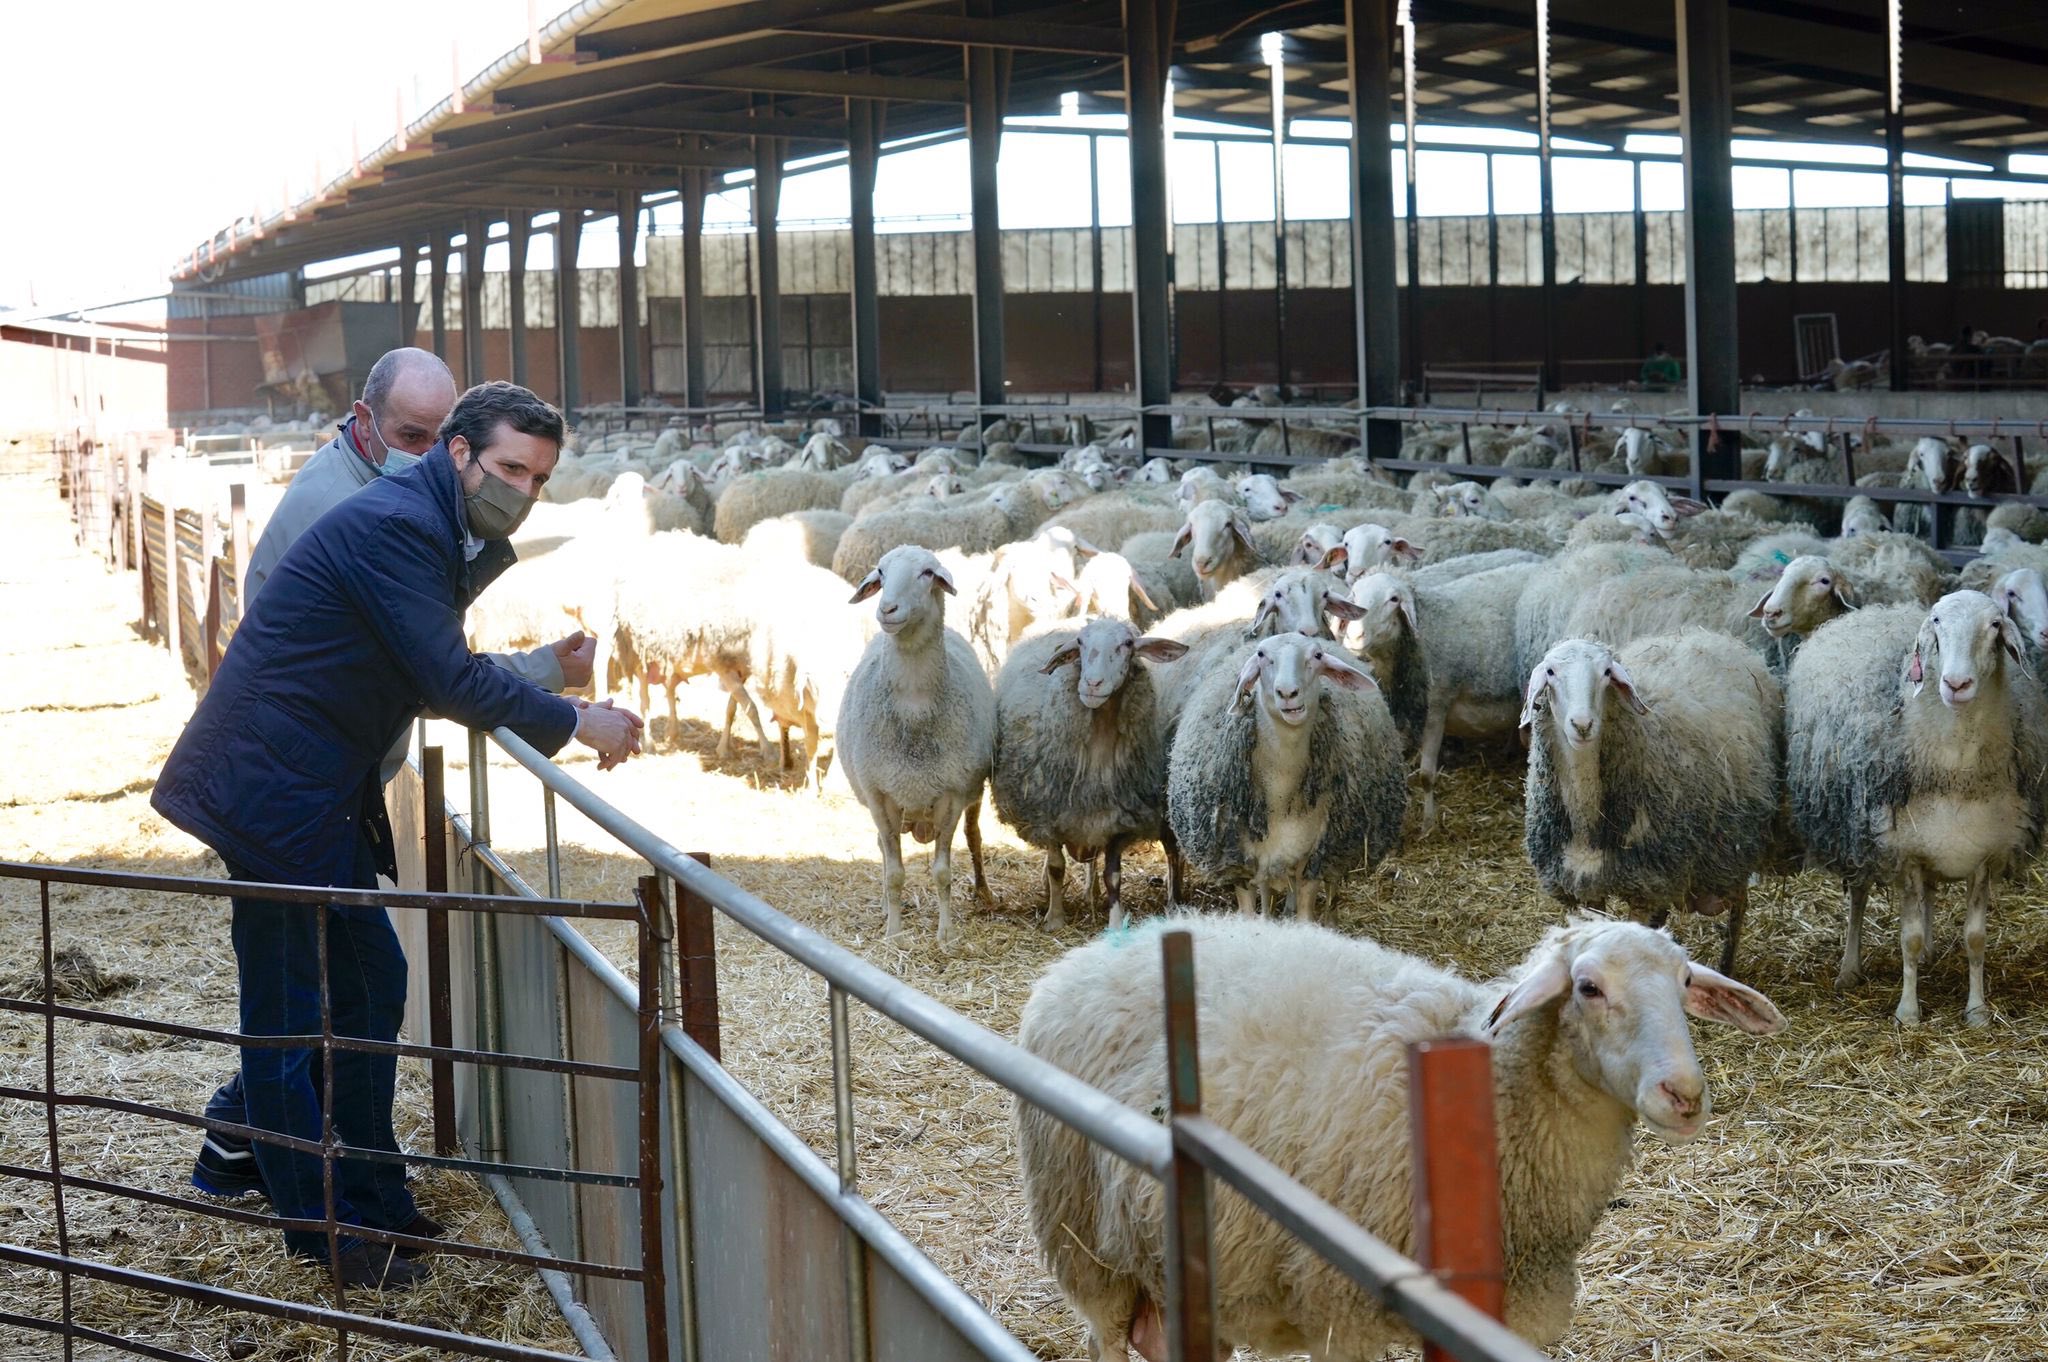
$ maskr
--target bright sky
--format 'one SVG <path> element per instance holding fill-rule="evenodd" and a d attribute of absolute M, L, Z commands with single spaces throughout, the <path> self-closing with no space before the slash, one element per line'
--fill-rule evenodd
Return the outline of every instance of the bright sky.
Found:
<path fill-rule="evenodd" d="M 346 164 L 354 137 L 366 153 L 389 136 L 401 105 L 408 119 L 446 95 L 458 65 L 465 78 L 525 38 L 527 0 L 353 0 L 346 7 L 266 0 L 69 0 L 8 5 L 5 33 L 10 61 L 0 79 L 0 178 L 14 211 L 0 215 L 0 306 L 98 301 L 161 290 L 176 258 L 239 215 L 276 210 Z M 1419 135 L 1418 210 L 1425 215 L 1484 213 L 1487 203 L 1486 148 L 1494 152 L 1492 191 L 1497 213 L 1536 212 L 1534 135 L 1424 126 Z M 1001 167 L 1002 220 L 1010 227 L 1086 226 L 1089 138 L 1033 131 L 1019 119 L 1005 136 Z M 1171 180 L 1177 221 L 1215 221 L 1220 168 L 1223 218 L 1268 221 L 1274 208 L 1270 147 L 1257 142 L 1183 139 L 1176 141 Z M 1737 143 L 1736 206 L 1784 208 L 1794 187 L 1801 206 L 1882 205 L 1885 191 L 1879 147 L 1804 146 L 1811 170 L 1740 165 L 1759 144 Z M 883 231 L 961 226 L 967 211 L 966 146 L 958 141 L 905 148 L 883 157 L 876 190 Z M 1290 217 L 1344 217 L 1349 211 L 1343 123 L 1297 121 L 1286 156 L 1285 201 Z M 1635 181 L 1629 163 L 1599 154 L 1608 144 L 1557 139 L 1556 200 L 1560 212 L 1628 211 Z M 785 224 L 843 222 L 848 206 L 843 163 L 787 177 L 780 216 Z M 1129 223 L 1127 151 L 1122 137 L 1098 139 L 1098 179 L 1104 225 Z M 1644 205 L 1653 212 L 1682 206 L 1677 160 L 1645 164 Z M 1942 202 L 1945 170 L 1965 167 L 1909 156 L 1908 202 Z M 737 182 L 712 203 L 711 223 L 746 223 L 750 191 Z M 589 234 L 586 263 L 607 264 L 615 239 L 608 224 Z M 2042 196 L 2048 185 L 1974 186 L 1960 182 L 1955 192 Z M 1677 138 L 1636 136 L 1628 149 L 1676 153 Z M 1397 212 L 1404 172 L 1397 130 L 1394 157 Z M 657 228 L 677 221 L 673 203 L 653 210 Z M 1065 126 L 1115 126 L 1119 120 L 1076 116 Z M 1177 119 L 1183 135 L 1206 126 Z M 546 265 L 544 236 L 533 264 Z M 545 14 L 562 0 L 539 0 Z"/>

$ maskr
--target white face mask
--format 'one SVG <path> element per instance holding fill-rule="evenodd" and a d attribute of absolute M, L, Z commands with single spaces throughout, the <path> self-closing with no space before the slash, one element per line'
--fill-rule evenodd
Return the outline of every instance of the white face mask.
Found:
<path fill-rule="evenodd" d="M 368 420 L 373 432 L 386 451 L 385 462 L 379 467 L 380 475 L 386 476 L 401 472 L 417 463 L 426 451 L 412 452 L 395 447 L 383 436 L 373 413 L 369 413 Z"/>

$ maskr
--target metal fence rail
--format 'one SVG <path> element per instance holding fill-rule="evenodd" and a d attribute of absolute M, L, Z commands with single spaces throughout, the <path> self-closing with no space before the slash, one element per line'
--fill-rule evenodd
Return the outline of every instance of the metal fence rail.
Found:
<path fill-rule="evenodd" d="M 656 1135 L 661 1111 L 655 921 L 645 902 L 623 905 L 497 896 L 345 890 L 231 882 L 0 862 L 0 883 L 34 887 L 35 925 L 16 935 L 38 942 L 40 998 L 0 996 L 0 1011 L 42 1018 L 42 1086 L 0 1085 L 0 1100 L 38 1105 L 44 1113 L 45 1166 L 0 1162 L 0 1176 L 49 1188 L 56 1249 L 0 1242 L 0 1262 L 57 1276 L 61 1309 L 56 1319 L 15 1310 L 0 1313 L 0 1324 L 55 1335 L 67 1360 L 78 1340 L 150 1358 L 203 1362 L 189 1354 L 121 1337 L 78 1318 L 72 1286 L 77 1278 L 330 1329 L 344 1358 L 351 1335 L 376 1338 L 444 1353 L 528 1362 L 568 1362 L 570 1355 L 519 1343 L 409 1324 L 350 1309 L 339 1266 L 343 1237 L 619 1283 L 635 1295 L 642 1336 L 655 1356 L 666 1352 L 668 1307 L 660 1204 L 663 1193 Z M 409 913 L 462 913 L 482 922 L 541 916 L 633 923 L 650 982 L 634 995 L 639 1051 L 632 1064 L 596 1064 L 494 1049 L 388 1042 L 336 1034 L 328 972 L 328 905 L 386 908 Z M 57 1002 L 51 884 L 87 885 L 137 894 L 172 894 L 316 906 L 320 1033 L 254 1036 Z M 564 1166 L 514 1166 L 449 1156 L 393 1153 L 349 1145 L 338 1139 L 333 1120 L 333 1055 L 343 1051 L 421 1058 L 485 1073 L 536 1072 L 632 1089 L 640 1136 L 631 1173 Z M 448 1240 L 431 1240 L 338 1219 L 335 1164 L 343 1159 L 439 1167 L 480 1174 L 509 1174 L 637 1195 L 641 1238 L 631 1261 L 594 1261 L 557 1256 L 535 1241 L 524 1252 Z M 318 1050 L 325 1087 L 319 1140 L 290 1136 L 109 1093 L 68 1090 L 59 1084 L 58 1024 L 169 1035 L 224 1047 Z M 333 1294 L 332 1306 L 317 1306 L 101 1262 L 73 1251 L 66 1191 L 85 1192 L 269 1229 L 305 1231 L 325 1236 Z M 322 1161 L 324 1213 L 320 1219 L 295 1218 L 136 1187 L 68 1165 L 62 1154 L 62 1113 L 89 1110 L 170 1123 L 319 1155 Z"/>

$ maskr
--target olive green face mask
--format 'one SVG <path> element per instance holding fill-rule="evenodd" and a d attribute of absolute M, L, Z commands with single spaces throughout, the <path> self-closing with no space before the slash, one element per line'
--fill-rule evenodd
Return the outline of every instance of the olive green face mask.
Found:
<path fill-rule="evenodd" d="M 487 540 L 508 538 L 517 530 L 532 508 L 535 498 L 523 493 L 485 468 L 479 490 L 464 497 L 465 516 L 470 533 Z"/>

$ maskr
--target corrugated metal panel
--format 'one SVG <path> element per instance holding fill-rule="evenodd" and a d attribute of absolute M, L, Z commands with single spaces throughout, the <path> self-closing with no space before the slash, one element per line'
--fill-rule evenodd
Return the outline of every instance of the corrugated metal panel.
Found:
<path fill-rule="evenodd" d="M 151 604 L 152 620 L 158 630 L 162 631 L 169 616 L 166 591 L 169 582 L 163 509 L 162 503 L 144 496 L 141 500 L 144 549 L 154 587 L 154 599 Z"/>
<path fill-rule="evenodd" d="M 297 305 L 293 275 L 288 272 L 174 290 L 167 298 L 167 316 L 172 319 L 264 314 L 292 309 Z"/>
<path fill-rule="evenodd" d="M 177 603 L 181 651 L 186 665 L 199 675 L 205 675 L 203 626 L 207 592 L 207 563 L 202 516 L 196 510 L 180 509 L 173 514 L 178 548 Z"/>

